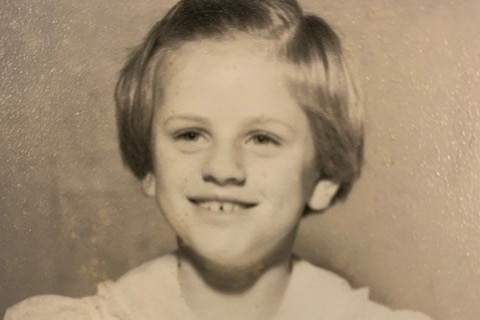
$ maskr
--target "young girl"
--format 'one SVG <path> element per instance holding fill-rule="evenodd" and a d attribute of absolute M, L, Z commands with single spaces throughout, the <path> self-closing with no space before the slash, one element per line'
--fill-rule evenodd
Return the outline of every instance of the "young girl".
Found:
<path fill-rule="evenodd" d="M 354 290 L 341 278 L 292 255 L 292 247 L 300 220 L 307 214 L 324 210 L 334 201 L 345 199 L 361 170 L 363 140 L 362 113 L 355 100 L 353 88 L 346 71 L 338 37 L 321 18 L 304 15 L 295 0 L 182 0 L 154 27 L 128 61 L 121 73 L 116 92 L 117 114 L 120 145 L 125 163 L 141 181 L 146 194 L 156 199 L 159 208 L 176 233 L 178 240 L 178 251 L 150 262 L 130 272 L 117 281 L 100 284 L 97 295 L 80 299 L 52 296 L 34 297 L 10 309 L 4 319 L 117 319 L 121 320 L 202 319 L 303 319 L 348 320 L 429 319 L 424 315 L 410 311 L 394 311 L 368 300 L 366 289 Z"/>

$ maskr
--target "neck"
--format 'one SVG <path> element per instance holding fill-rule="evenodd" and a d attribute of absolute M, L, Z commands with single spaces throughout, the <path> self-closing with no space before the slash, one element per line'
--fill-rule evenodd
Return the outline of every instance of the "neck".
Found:
<path fill-rule="evenodd" d="M 189 251 L 180 249 L 178 256 L 179 266 L 178 276 L 181 290 L 187 304 L 195 315 L 200 319 L 214 320 L 219 319 L 249 319 L 253 320 L 260 319 L 271 319 L 280 305 L 289 280 L 291 268 L 291 255 L 290 250 L 279 257 L 261 266 L 254 266 L 245 269 L 220 271 L 214 266 L 199 262 L 197 257 L 192 256 Z"/>

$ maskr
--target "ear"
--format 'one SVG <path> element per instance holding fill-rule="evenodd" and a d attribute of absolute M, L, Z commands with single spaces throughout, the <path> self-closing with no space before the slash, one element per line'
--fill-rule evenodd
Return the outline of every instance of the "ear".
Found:
<path fill-rule="evenodd" d="M 329 206 L 332 199 L 338 191 L 339 185 L 329 180 L 321 180 L 317 182 L 310 199 L 308 202 L 308 206 L 310 210 L 315 211 L 321 211 L 325 209 Z"/>
<path fill-rule="evenodd" d="M 142 187 L 145 194 L 150 197 L 155 197 L 156 195 L 156 181 L 155 177 L 153 173 L 150 172 L 146 174 L 146 175 L 142 180 Z"/>

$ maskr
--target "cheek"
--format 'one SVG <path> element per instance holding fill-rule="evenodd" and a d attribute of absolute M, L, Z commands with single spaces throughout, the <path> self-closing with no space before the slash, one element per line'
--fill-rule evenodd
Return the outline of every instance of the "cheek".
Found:
<path fill-rule="evenodd" d="M 291 155 L 289 156 L 281 157 L 274 159 L 253 161 L 250 167 L 251 169 L 248 176 L 263 192 L 279 198 L 282 203 L 295 199 L 304 198 L 313 184 L 312 171 L 310 168 L 314 166 L 307 165 L 303 158 Z"/>
<path fill-rule="evenodd" d="M 190 182 L 190 180 L 195 179 L 198 175 L 198 167 L 199 161 L 190 155 L 186 156 L 181 154 L 177 151 L 167 144 L 158 143 L 156 147 L 155 158 L 155 170 L 158 187 L 168 192 L 171 188 L 176 189 L 181 186 L 184 186 Z"/>
<path fill-rule="evenodd" d="M 182 193 L 189 189 L 189 185 L 191 185 L 198 179 L 194 179 L 195 174 L 192 172 L 191 167 L 183 165 L 179 161 L 171 164 L 165 163 L 159 166 L 159 169 L 156 175 L 157 177 L 157 192 L 165 195 L 176 193 Z"/>

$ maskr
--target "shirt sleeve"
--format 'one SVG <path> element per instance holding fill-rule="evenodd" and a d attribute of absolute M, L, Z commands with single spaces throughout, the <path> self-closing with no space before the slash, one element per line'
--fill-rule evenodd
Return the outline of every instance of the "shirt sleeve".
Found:
<path fill-rule="evenodd" d="M 355 297 L 352 301 L 351 311 L 353 311 L 351 318 L 357 320 L 432 320 L 430 317 L 420 312 L 408 310 L 393 310 L 385 306 L 368 299 L 369 294 L 368 289 L 364 288 L 365 289 L 355 290 Z"/>
<path fill-rule="evenodd" d="M 43 295 L 41 296 L 36 296 L 25 300 L 7 309 L 4 320 L 73 320 L 101 320 L 100 311 L 100 306 L 96 304 L 96 300 L 92 298 L 86 298 L 78 299 L 52 295 Z"/>

